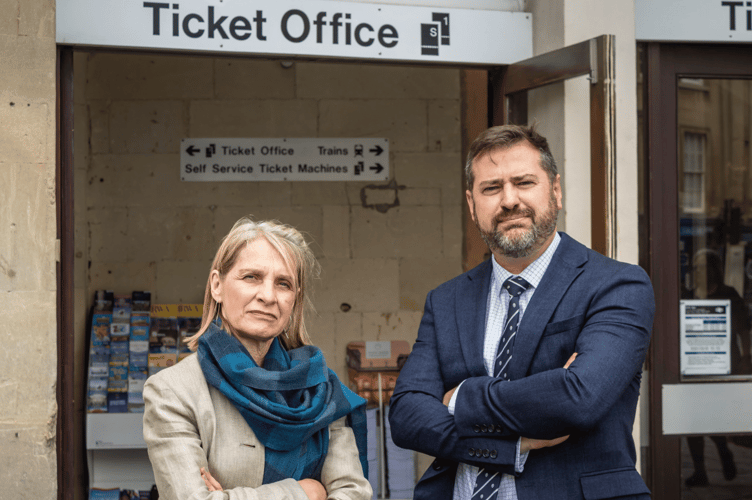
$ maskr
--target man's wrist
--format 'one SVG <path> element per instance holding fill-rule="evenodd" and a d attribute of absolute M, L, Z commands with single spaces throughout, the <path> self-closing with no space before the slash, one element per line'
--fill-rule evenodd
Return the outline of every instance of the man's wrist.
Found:
<path fill-rule="evenodd" d="M 522 451 L 522 437 L 520 437 L 517 442 L 516 449 L 515 472 L 519 474 L 523 472 L 526 461 L 529 455 L 529 450 Z"/>
<path fill-rule="evenodd" d="M 454 415 L 455 406 L 458 395 L 460 388 L 464 382 L 463 380 L 454 390 L 454 393 L 453 393 L 447 406 L 448 410 L 451 415 Z"/>

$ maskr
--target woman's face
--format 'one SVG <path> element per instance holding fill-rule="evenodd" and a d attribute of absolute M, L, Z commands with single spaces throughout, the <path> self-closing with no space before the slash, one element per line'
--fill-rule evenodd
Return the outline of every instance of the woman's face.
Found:
<path fill-rule="evenodd" d="M 288 267 L 280 253 L 262 236 L 244 246 L 233 267 L 222 278 L 216 270 L 211 274 L 211 289 L 214 300 L 221 304 L 222 318 L 226 323 L 230 332 L 238 338 L 255 358 L 257 353 L 265 354 L 272 340 L 288 327 L 296 297 L 295 273 Z"/>

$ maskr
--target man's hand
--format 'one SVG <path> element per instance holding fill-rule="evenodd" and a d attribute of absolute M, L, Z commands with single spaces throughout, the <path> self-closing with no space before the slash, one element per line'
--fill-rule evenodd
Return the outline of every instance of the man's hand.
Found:
<path fill-rule="evenodd" d="M 577 354 L 575 351 L 565 364 L 564 367 L 564 369 L 568 369 L 569 367 L 573 362 L 577 356 Z"/>
<path fill-rule="evenodd" d="M 327 496 L 327 492 L 323 485 L 319 481 L 312 479 L 307 478 L 298 481 L 298 482 L 310 500 L 326 500 Z"/>
<path fill-rule="evenodd" d="M 453 395 L 457 388 L 457 386 L 446 393 L 443 399 L 443 403 L 445 406 L 449 406 L 450 401 Z"/>
<path fill-rule="evenodd" d="M 569 438 L 569 435 L 550 440 L 542 440 L 522 437 L 520 443 L 520 453 L 523 454 L 529 451 L 546 447 L 556 446 Z"/>

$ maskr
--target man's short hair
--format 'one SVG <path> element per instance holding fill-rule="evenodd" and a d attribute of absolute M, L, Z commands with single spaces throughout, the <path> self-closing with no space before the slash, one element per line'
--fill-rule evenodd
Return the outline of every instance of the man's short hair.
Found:
<path fill-rule="evenodd" d="M 543 169 L 548 175 L 550 182 L 554 182 L 558 173 L 556 164 L 548 145 L 547 139 L 541 135 L 535 130 L 535 126 L 511 125 L 503 125 L 489 128 L 479 135 L 470 146 L 465 167 L 465 174 L 467 189 L 472 191 L 473 187 L 474 177 L 472 166 L 475 159 L 496 149 L 506 149 L 524 141 L 528 143 L 540 152 L 540 162 Z"/>

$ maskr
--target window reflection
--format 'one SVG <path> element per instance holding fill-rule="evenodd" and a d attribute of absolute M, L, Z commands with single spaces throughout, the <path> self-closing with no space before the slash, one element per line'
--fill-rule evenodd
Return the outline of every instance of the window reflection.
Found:
<path fill-rule="evenodd" d="M 682 299 L 712 299 L 729 300 L 731 305 L 731 378 L 752 375 L 752 338 L 750 334 L 750 318 L 752 310 L 752 207 L 752 152 L 749 147 L 752 136 L 752 110 L 749 105 L 752 94 L 752 80 L 681 78 L 678 83 L 678 129 L 680 248 Z"/>
<path fill-rule="evenodd" d="M 750 323 L 752 303 L 752 152 L 749 147 L 752 136 L 752 80 L 681 78 L 678 82 L 678 176 L 680 233 L 679 250 L 680 256 L 681 296 L 682 300 L 726 300 L 730 305 L 730 374 L 726 376 L 683 376 L 682 381 L 712 380 L 725 381 L 750 380 L 752 373 Z M 747 499 L 752 488 L 752 435 L 713 436 L 690 436 L 682 440 L 682 499 Z"/>

